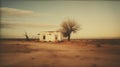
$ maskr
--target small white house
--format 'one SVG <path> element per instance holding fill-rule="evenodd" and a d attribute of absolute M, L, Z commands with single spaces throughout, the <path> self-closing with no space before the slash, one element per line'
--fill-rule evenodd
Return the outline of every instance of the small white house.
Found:
<path fill-rule="evenodd" d="M 39 35 L 39 41 L 54 42 L 62 41 L 63 40 L 63 36 L 61 32 L 57 31 L 42 31 L 44 32 L 40 32 Z"/>

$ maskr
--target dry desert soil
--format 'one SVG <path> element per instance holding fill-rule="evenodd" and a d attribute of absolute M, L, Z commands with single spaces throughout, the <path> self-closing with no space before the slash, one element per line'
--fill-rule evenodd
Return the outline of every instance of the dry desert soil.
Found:
<path fill-rule="evenodd" d="M 101 41 L 95 42 L 97 41 L 92 42 L 87 40 L 73 40 L 69 42 L 68 41 L 52 43 L 53 42 L 42 42 L 34 41 L 16 40 L 1 40 L 0 43 L 0 67 L 120 67 L 120 45 L 119 43 L 109 42 L 111 43 L 105 43 L 102 41 Z"/>

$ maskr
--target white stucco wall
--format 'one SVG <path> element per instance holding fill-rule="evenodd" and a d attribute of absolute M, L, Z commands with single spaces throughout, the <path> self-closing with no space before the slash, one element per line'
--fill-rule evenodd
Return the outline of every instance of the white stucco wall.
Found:
<path fill-rule="evenodd" d="M 48 41 L 46 42 L 52 41 L 53 42 L 58 41 L 62 41 L 63 40 L 63 36 L 61 32 L 55 31 L 44 31 L 46 32 L 42 32 L 38 33 L 41 34 L 39 36 L 39 40 L 42 41 Z M 45 35 L 45 39 L 43 38 Z"/>

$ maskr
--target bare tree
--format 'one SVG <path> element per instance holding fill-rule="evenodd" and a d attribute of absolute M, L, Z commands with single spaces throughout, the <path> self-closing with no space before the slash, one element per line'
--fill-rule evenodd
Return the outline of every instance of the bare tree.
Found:
<path fill-rule="evenodd" d="M 29 40 L 29 37 L 27 33 L 25 31 L 25 34 L 26 40 Z"/>
<path fill-rule="evenodd" d="M 63 33 L 64 37 L 67 37 L 69 42 L 70 40 L 71 34 L 72 32 L 75 33 L 80 29 L 80 26 L 76 21 L 69 19 L 64 21 L 63 22 L 61 25 L 61 29 L 59 30 Z"/>

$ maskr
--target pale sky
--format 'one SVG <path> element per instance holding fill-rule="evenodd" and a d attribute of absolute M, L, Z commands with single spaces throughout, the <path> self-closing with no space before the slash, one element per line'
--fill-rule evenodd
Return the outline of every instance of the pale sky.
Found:
<path fill-rule="evenodd" d="M 1 2 L 2 6 L 1 8 L 0 6 L 1 15 L 2 13 L 0 24 L 1 22 L 1 31 L 0 33 L 2 38 L 24 38 L 24 32 L 26 31 L 31 38 L 33 38 L 37 37 L 37 34 L 42 31 L 55 31 L 59 29 L 60 28 L 60 24 L 65 20 L 69 18 L 72 19 L 73 19 L 80 24 L 82 29 L 76 33 L 72 34 L 72 38 L 120 38 L 120 1 L 36 1 L 27 1 L 23 0 L 19 1 L 15 0 L 4 0 Z"/>

